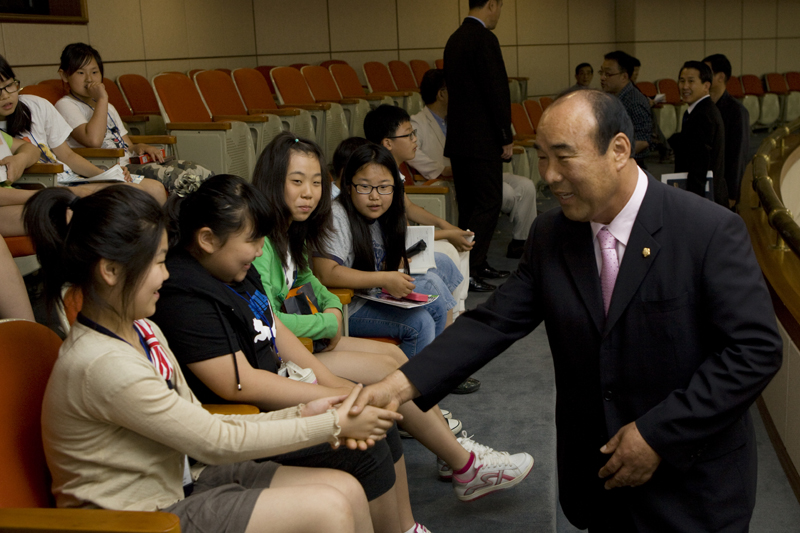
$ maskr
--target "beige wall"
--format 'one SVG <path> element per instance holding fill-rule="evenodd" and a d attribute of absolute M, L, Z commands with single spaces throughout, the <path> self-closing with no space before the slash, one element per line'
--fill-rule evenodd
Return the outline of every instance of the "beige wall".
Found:
<path fill-rule="evenodd" d="M 204 0 L 88 0 L 89 26 L 18 24 L 0 24 L 0 49 L 25 84 L 56 77 L 58 57 L 64 45 L 76 41 L 90 42 L 104 56 L 108 78 L 134 71 L 149 77 L 164 70 L 311 63 L 333 58 L 348 60 L 361 76 L 361 64 L 370 60 L 440 59 L 447 39 L 467 13 L 468 0 Z M 604 53 L 619 47 L 636 55 L 643 63 L 640 80 L 674 77 L 683 61 L 722 51 L 732 60 L 734 74 L 800 70 L 800 0 L 505 0 L 501 20 L 496 30 L 510 75 L 529 76 L 529 95 L 553 94 L 573 83 L 573 68 L 585 60 L 598 67 Z"/>

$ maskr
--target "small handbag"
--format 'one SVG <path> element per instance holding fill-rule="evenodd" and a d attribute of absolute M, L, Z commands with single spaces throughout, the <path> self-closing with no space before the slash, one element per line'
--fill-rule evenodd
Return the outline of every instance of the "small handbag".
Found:
<path fill-rule="evenodd" d="M 303 368 L 291 361 L 286 361 L 282 360 L 278 371 L 278 375 L 289 378 L 289 379 L 300 382 L 316 384 L 317 380 L 314 371 L 308 368 Z"/>
<path fill-rule="evenodd" d="M 288 314 L 307 315 L 311 315 L 319 313 L 319 306 L 311 284 L 306 283 L 289 291 L 282 305 L 282 311 Z M 313 345 L 314 353 L 318 353 L 324 350 L 328 346 L 330 339 L 318 339 L 313 341 Z"/>

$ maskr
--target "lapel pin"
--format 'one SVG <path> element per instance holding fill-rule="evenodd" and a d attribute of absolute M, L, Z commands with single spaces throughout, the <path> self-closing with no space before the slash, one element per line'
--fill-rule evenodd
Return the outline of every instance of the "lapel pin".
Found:
<path fill-rule="evenodd" d="M 648 258 L 650 254 L 650 248 L 644 248 L 642 252 L 643 257 Z"/>

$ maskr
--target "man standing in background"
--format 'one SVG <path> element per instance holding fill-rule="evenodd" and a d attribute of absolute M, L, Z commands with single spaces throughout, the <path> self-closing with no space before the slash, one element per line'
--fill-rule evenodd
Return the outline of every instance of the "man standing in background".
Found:
<path fill-rule="evenodd" d="M 508 78 L 498 39 L 492 32 L 500 18 L 503 0 L 469 0 L 469 14 L 447 42 L 444 52 L 444 71 L 449 94 L 448 115 L 448 133 L 444 155 L 450 157 L 458 203 L 459 215 L 458 226 L 475 232 L 475 243 L 470 256 L 470 282 L 481 282 L 486 278 L 501 278 L 509 276 L 509 272 L 495 270 L 487 263 L 487 253 L 502 207 L 502 162 L 512 157 L 513 143 Z"/>

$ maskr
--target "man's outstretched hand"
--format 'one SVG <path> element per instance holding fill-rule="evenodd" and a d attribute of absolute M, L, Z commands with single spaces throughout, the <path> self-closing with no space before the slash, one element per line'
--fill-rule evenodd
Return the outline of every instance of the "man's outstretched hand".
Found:
<path fill-rule="evenodd" d="M 369 405 L 389 410 L 396 410 L 399 406 L 420 394 L 401 371 L 397 370 L 379 382 L 365 387 L 361 391 L 350 410 L 350 415 L 357 415 L 363 410 L 365 406 Z"/>

